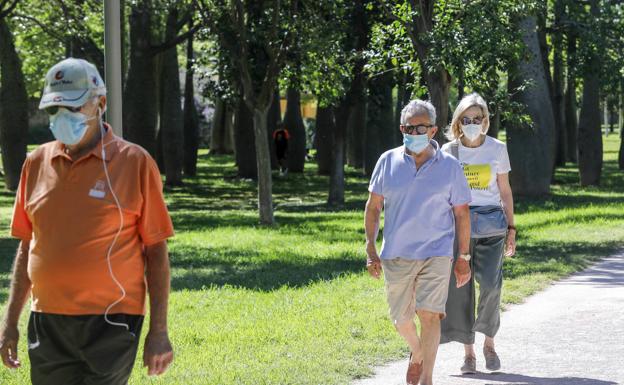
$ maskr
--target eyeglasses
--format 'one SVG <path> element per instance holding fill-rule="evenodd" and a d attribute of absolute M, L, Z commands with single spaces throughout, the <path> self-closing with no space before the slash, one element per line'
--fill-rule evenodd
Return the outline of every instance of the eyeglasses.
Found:
<path fill-rule="evenodd" d="M 477 117 L 473 118 L 463 117 L 461 120 L 462 125 L 467 126 L 465 125 L 474 124 L 481 124 L 483 120 L 483 117 Z"/>
<path fill-rule="evenodd" d="M 434 125 L 405 125 L 404 128 L 406 133 L 412 135 L 422 135 L 427 133 L 430 128 L 434 127 Z"/>
<path fill-rule="evenodd" d="M 75 107 L 63 106 L 53 106 L 45 109 L 46 112 L 50 115 L 54 115 L 58 112 L 61 107 L 66 109 L 74 113 L 81 111 L 84 106 Z"/>

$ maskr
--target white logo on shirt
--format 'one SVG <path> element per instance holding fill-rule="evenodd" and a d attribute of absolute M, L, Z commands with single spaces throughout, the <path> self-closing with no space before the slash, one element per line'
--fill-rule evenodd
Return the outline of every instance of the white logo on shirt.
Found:
<path fill-rule="evenodd" d="M 97 180 L 95 185 L 89 192 L 89 196 L 95 198 L 102 199 L 105 197 L 106 193 L 106 186 L 105 182 L 101 180 Z"/>

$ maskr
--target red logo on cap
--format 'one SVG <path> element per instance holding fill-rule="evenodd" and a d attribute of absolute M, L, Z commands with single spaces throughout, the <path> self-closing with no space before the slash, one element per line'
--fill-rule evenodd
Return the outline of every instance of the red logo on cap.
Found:
<path fill-rule="evenodd" d="M 59 102 L 63 100 L 63 97 L 61 96 L 57 96 L 53 98 L 53 102 Z"/>
<path fill-rule="evenodd" d="M 99 85 L 98 84 L 98 81 L 96 76 L 92 76 L 92 81 L 95 86 Z"/>
<path fill-rule="evenodd" d="M 56 76 L 54 76 L 56 80 L 60 80 L 64 77 L 64 73 L 63 71 L 59 71 L 54 75 Z"/>

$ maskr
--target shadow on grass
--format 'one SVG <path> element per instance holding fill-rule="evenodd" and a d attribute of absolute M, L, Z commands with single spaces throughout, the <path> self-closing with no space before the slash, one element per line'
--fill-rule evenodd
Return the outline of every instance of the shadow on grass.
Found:
<path fill-rule="evenodd" d="M 227 285 L 261 291 L 270 291 L 284 286 L 293 287 L 302 287 L 318 281 L 334 279 L 346 273 L 361 272 L 364 268 L 363 261 L 349 256 L 311 260 L 297 257 L 292 256 L 281 256 L 277 259 L 247 264 L 241 261 L 234 262 L 219 258 L 208 260 L 198 261 L 191 256 L 187 260 L 178 262 L 173 259 L 171 264 L 175 267 L 171 282 L 173 290 L 198 290 L 206 287 Z M 253 255 L 245 258 L 253 259 Z"/>
<path fill-rule="evenodd" d="M 9 238 L 0 238 L 0 303 L 4 303 L 8 297 L 8 291 L 10 287 L 10 278 L 12 271 L 12 266 L 14 258 L 19 242 L 17 239 Z"/>
<path fill-rule="evenodd" d="M 620 248 L 621 244 L 615 241 L 598 244 L 583 242 L 563 242 L 547 241 L 545 242 L 534 242 L 527 244 L 519 243 L 517 250 L 517 256 L 511 259 L 507 259 L 503 265 L 504 279 L 512 279 L 538 273 L 559 273 L 564 269 L 571 271 L 569 272 L 585 269 L 591 262 L 612 254 Z"/>

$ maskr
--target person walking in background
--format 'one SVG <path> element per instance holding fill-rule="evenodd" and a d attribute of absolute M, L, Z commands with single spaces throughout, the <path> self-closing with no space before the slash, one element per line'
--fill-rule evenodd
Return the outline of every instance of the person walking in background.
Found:
<path fill-rule="evenodd" d="M 102 120 L 106 105 L 106 88 L 95 66 L 83 60 L 70 58 L 55 65 L 48 71 L 39 108 L 50 115 L 50 128 L 56 140 L 42 145 L 28 155 L 23 167 L 15 202 L 10 233 L 21 240 L 14 263 L 9 300 L 0 330 L 0 355 L 5 366 L 17 369 L 21 364 L 17 355 L 19 317 L 30 293 L 32 301 L 27 337 L 32 383 L 38 385 L 94 384 L 111 385 L 126 385 L 133 368 L 144 318 L 146 289 L 150 299 L 150 323 L 144 346 L 143 362 L 151 376 L 164 373 L 173 360 L 173 351 L 168 335 L 167 314 L 170 279 L 167 239 L 173 235 L 173 227 L 163 198 L 161 177 L 157 165 L 145 150 L 114 135 L 111 127 Z"/>
<path fill-rule="evenodd" d="M 282 175 L 286 175 L 288 170 L 287 165 L 288 150 L 288 146 L 290 135 L 283 122 L 279 122 L 276 129 L 273 133 L 273 138 L 277 157 L 280 168 L 280 172 Z"/>
<path fill-rule="evenodd" d="M 447 133 L 447 138 L 451 141 L 443 146 L 442 150 L 455 156 L 462 165 L 471 190 L 471 228 L 470 253 L 473 257 L 470 261 L 473 277 L 467 285 L 457 288 L 454 277 L 450 277 L 449 292 L 446 307 L 447 316 L 442 322 L 441 343 L 456 341 L 464 344 L 465 355 L 461 370 L 463 374 L 476 374 L 476 356 L 474 348 L 475 332 L 479 332 L 485 335 L 483 350 L 486 370 L 496 371 L 501 367 L 500 360 L 495 350 L 494 339 L 500 325 L 500 306 L 503 272 L 503 256 L 514 256 L 516 231 L 514 223 L 513 198 L 508 175 L 511 168 L 505 143 L 486 135 L 489 128 L 489 113 L 485 99 L 474 93 L 463 98 L 457 107 Z M 480 291 L 476 318 L 475 313 L 475 279 L 479 284 Z M 465 251 L 456 249 L 455 256 Z M 455 264 L 462 261 L 456 258 Z"/>
<path fill-rule="evenodd" d="M 411 351 L 406 380 L 407 385 L 431 385 L 435 360 L 440 337 L 440 319 L 445 318 L 445 306 L 452 266 L 453 244 L 456 237 L 463 256 L 454 268 L 456 283 L 461 286 L 469 281 L 471 275 L 468 252 L 470 228 L 468 205 L 470 201 L 470 191 L 459 163 L 451 156 L 441 151 L 437 142 L 432 139 L 437 132 L 435 110 L 431 103 L 414 99 L 402 110 L 400 130 L 404 138 L 404 145 L 388 151 L 381 155 L 372 174 L 369 186 L 369 195 L 365 211 L 365 221 L 367 268 L 372 277 L 379 278 L 383 269 L 387 299 L 393 324 L 408 344 Z M 382 252 L 378 255 L 376 245 L 382 209 L 385 213 Z M 417 333 L 414 319 L 417 314 L 421 327 L 421 335 Z"/>

